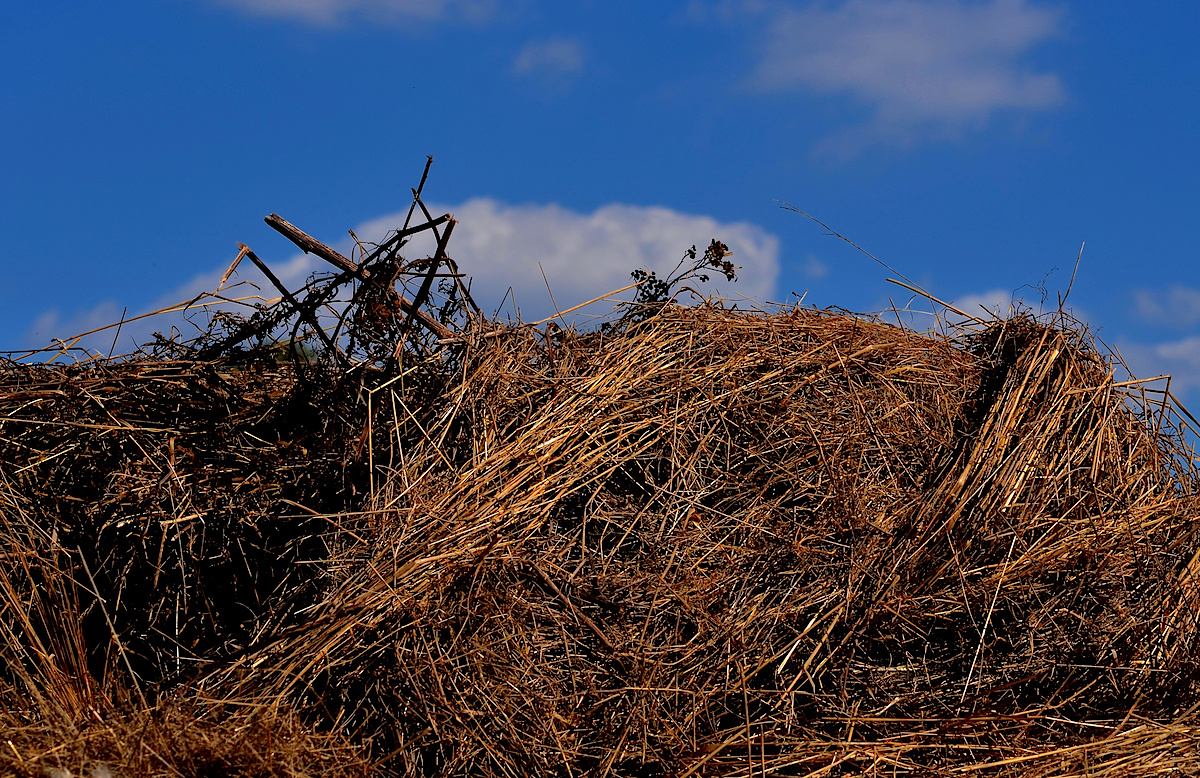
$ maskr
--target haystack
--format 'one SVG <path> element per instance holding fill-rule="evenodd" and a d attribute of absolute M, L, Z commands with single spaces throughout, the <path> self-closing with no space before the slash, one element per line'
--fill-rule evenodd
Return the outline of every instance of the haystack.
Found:
<path fill-rule="evenodd" d="M 402 239 L 294 292 L 189 344 L 166 340 L 140 355 L 65 366 L 11 362 L 0 364 L 0 700 L 0 763 L 12 774 L 229 775 L 595 776 L 1200 775 L 1197 471 L 1171 405 L 1114 376 L 1112 360 L 1074 323 L 1020 316 L 935 337 L 857 315 L 799 307 L 747 313 L 714 302 L 685 308 L 656 292 L 604 327 L 583 331 L 486 321 L 465 305 L 441 230 L 434 262 L 402 263 Z M 355 290 L 337 312 L 340 334 L 315 314 L 337 296 L 330 287 Z M 724 272 L 717 242 L 697 267 Z"/>

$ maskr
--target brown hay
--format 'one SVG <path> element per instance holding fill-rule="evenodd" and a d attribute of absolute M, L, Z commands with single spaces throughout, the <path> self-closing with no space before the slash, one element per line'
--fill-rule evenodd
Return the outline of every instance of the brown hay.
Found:
<path fill-rule="evenodd" d="M 105 763 L 124 774 L 362 774 L 507 776 L 540 775 L 1200 775 L 1200 723 L 1197 719 L 1197 470 L 1165 407 L 1114 381 L 1111 362 L 1077 326 L 1021 316 L 947 337 L 930 337 L 868 319 L 802 308 L 767 313 L 669 304 L 595 332 L 491 326 L 438 349 L 429 339 L 389 367 L 306 366 L 218 355 L 210 360 L 143 358 L 70 367 L 0 364 L 0 519 L 5 540 L 0 578 L 0 764 L 22 775 Z"/>

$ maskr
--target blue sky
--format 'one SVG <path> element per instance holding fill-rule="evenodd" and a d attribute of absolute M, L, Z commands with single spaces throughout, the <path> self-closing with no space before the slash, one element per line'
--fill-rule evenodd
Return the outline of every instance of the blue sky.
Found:
<path fill-rule="evenodd" d="M 909 303 L 909 293 L 884 281 L 889 273 L 776 201 L 787 201 L 818 217 L 940 297 L 969 307 L 1039 297 L 1030 287 L 1064 290 L 1081 243 L 1087 243 L 1070 303 L 1129 358 L 1139 376 L 1168 370 L 1195 405 L 1200 396 L 1200 281 L 1193 230 L 1200 216 L 1197 139 L 1200 6 L 1190 2 L 1092 3 L 1021 0 L 681 0 L 674 2 L 499 0 L 51 0 L 7 5 L 0 26 L 0 321 L 7 349 L 31 346 L 187 296 L 217 279 L 244 242 L 291 280 L 315 268 L 261 220 L 273 211 L 335 246 L 393 228 L 428 154 L 436 156 L 426 199 L 461 219 L 450 248 L 485 297 L 513 285 L 524 314 L 548 311 L 543 270 L 561 308 L 621 285 L 634 267 L 672 265 L 689 245 L 722 238 L 745 268 L 739 283 L 721 292 L 776 301 L 807 292 L 806 302 L 864 311 Z"/>

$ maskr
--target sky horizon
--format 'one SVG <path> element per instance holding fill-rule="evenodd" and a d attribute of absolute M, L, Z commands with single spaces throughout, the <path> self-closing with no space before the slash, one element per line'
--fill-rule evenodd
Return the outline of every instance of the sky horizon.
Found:
<path fill-rule="evenodd" d="M 261 220 L 273 211 L 335 247 L 398 226 L 428 154 L 434 157 L 425 199 L 459 219 L 450 252 L 490 296 L 513 287 L 528 317 L 551 311 L 547 281 L 560 308 L 613 289 L 636 267 L 672 267 L 686 248 L 718 238 L 732 246 L 742 278 L 720 292 L 763 302 L 793 300 L 869 313 L 909 303 L 912 295 L 885 280 L 891 273 L 781 203 L 809 212 L 939 298 L 974 311 L 1015 298 L 1053 308 L 1086 241 L 1068 306 L 1145 376 L 1170 371 L 1176 391 L 1194 407 L 1200 403 L 1200 285 L 1189 228 L 1200 211 L 1194 137 L 1200 55 L 1191 40 L 1200 8 L 1155 2 L 1130 6 L 1020 0 L 697 0 L 555 4 L 529 0 L 133 0 L 15 5 L 0 33 L 2 143 L 0 154 L 0 349 L 31 348 L 186 296 L 221 275 L 243 242 L 294 281 L 315 267 Z"/>

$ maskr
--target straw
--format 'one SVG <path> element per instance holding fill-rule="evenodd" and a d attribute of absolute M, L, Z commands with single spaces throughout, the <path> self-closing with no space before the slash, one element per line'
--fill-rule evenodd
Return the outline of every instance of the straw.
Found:
<path fill-rule="evenodd" d="M 142 353 L 69 365 L 0 361 L 0 765 L 18 775 L 112 769 L 122 775 L 705 776 L 927 775 L 1132 776 L 1200 774 L 1198 477 L 1187 438 L 1191 416 L 1168 396 L 1149 401 L 1146 382 L 1115 380 L 1112 357 L 1060 311 L 1044 321 L 1023 315 L 926 334 L 843 312 L 797 307 L 757 311 L 675 304 L 643 273 L 638 299 L 595 330 L 548 330 L 478 318 L 458 283 L 434 284 L 435 270 L 451 249 L 444 238 L 433 261 L 402 258 L 400 239 L 380 245 L 354 272 L 331 272 L 241 318 L 225 318 L 193 341 L 161 340 Z M 726 256 L 713 248 L 688 273 Z"/>

